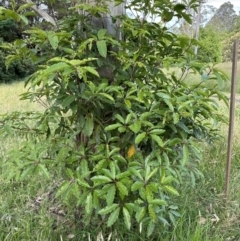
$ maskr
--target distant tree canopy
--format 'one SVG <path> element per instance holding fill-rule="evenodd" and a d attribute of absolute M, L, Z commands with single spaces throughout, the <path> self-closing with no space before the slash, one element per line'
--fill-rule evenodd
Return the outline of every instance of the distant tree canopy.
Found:
<path fill-rule="evenodd" d="M 1 37 L 3 41 L 7 42 L 11 42 L 17 39 L 22 38 L 22 35 L 20 26 L 12 19 L 8 18 L 8 19 L 0 21 L 0 39 Z"/>
<path fill-rule="evenodd" d="M 34 65 L 29 61 L 25 59 L 19 59 L 15 61 L 14 61 L 7 67 L 5 63 L 6 61 L 6 56 L 10 54 L 11 54 L 11 48 L 1 48 L 0 51 L 0 83 L 3 82 L 5 83 L 10 82 L 21 79 L 32 73 L 34 69 Z M 18 39 L 22 39 L 23 35 L 22 37 L 23 30 L 20 24 L 19 24 L 11 18 L 6 18 L 8 19 L 0 20 L 0 45 L 4 44 L 11 43 Z"/>
<path fill-rule="evenodd" d="M 227 2 L 223 4 L 222 4 L 211 19 L 208 23 L 207 26 L 211 26 L 216 30 L 220 32 L 229 32 L 233 31 L 236 22 L 237 16 L 237 15 L 233 7 L 234 7 L 232 3 L 231 2 Z"/>
<path fill-rule="evenodd" d="M 199 42 L 200 40 L 201 45 L 199 48 L 197 57 L 200 61 L 205 62 L 214 62 L 218 63 L 222 61 L 222 45 L 221 41 L 220 34 L 214 30 L 210 25 L 209 27 L 201 28 L 200 33 L 200 37 Z"/>

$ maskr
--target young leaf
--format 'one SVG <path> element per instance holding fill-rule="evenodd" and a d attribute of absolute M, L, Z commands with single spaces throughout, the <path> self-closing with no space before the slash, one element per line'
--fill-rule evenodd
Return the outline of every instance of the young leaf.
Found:
<path fill-rule="evenodd" d="M 76 97 L 74 95 L 70 95 L 66 97 L 63 101 L 62 106 L 63 108 L 67 107 L 74 101 Z"/>
<path fill-rule="evenodd" d="M 66 181 L 62 183 L 62 184 L 58 190 L 56 194 L 56 198 L 62 195 L 67 191 L 70 186 L 70 181 Z"/>
<path fill-rule="evenodd" d="M 108 219 L 107 226 L 109 227 L 113 225 L 117 220 L 119 216 L 120 211 L 120 207 L 119 207 L 111 213 Z"/>
<path fill-rule="evenodd" d="M 164 188 L 163 189 L 169 193 L 174 195 L 179 196 L 179 195 L 178 191 L 171 186 L 166 185 L 162 187 Z"/>
<path fill-rule="evenodd" d="M 105 183 L 113 181 L 111 179 L 107 177 L 102 175 L 97 175 L 99 176 L 95 176 L 91 178 L 92 181 L 96 182 Z"/>
<path fill-rule="evenodd" d="M 129 129 L 133 131 L 134 133 L 138 133 L 140 131 L 141 127 L 141 121 L 136 121 L 131 125 L 130 124 Z"/>
<path fill-rule="evenodd" d="M 128 229 L 129 231 L 131 227 L 131 219 L 129 211 L 124 207 L 123 206 L 123 210 L 124 222 L 125 224 Z"/>
<path fill-rule="evenodd" d="M 92 198 L 92 194 L 91 193 L 87 196 L 86 201 L 85 210 L 87 214 L 91 214 L 92 212 L 93 205 Z"/>
<path fill-rule="evenodd" d="M 146 135 L 146 132 L 144 132 L 142 133 L 137 135 L 137 137 L 135 139 L 135 143 L 138 144 L 143 140 Z"/>
<path fill-rule="evenodd" d="M 93 129 L 94 128 L 93 117 L 92 115 L 87 115 L 84 128 L 83 131 L 84 135 L 88 136 L 89 137 L 92 135 Z"/>
<path fill-rule="evenodd" d="M 119 207 L 119 204 L 114 203 L 102 209 L 98 212 L 100 215 L 104 215 L 110 213 L 111 212 L 118 207 Z"/>
<path fill-rule="evenodd" d="M 47 179 L 51 176 L 50 175 L 46 167 L 45 166 L 45 165 L 40 164 L 38 165 L 44 175 Z"/>
<path fill-rule="evenodd" d="M 142 220 L 146 215 L 146 208 L 145 207 L 141 207 L 141 209 L 140 207 L 136 214 L 136 216 L 135 216 L 138 223 L 140 223 Z"/>
<path fill-rule="evenodd" d="M 112 185 L 108 190 L 106 198 L 107 204 L 109 207 L 113 202 L 115 197 L 116 189 L 115 185 Z"/>
<path fill-rule="evenodd" d="M 156 220 L 156 214 L 153 208 L 152 204 L 148 205 L 148 212 L 150 217 L 153 222 L 157 221 Z"/>
<path fill-rule="evenodd" d="M 126 186 L 120 182 L 117 182 L 116 184 L 118 189 L 121 194 L 125 196 L 128 195 L 128 190 Z"/>
<path fill-rule="evenodd" d="M 147 228 L 147 237 L 150 237 L 152 234 L 155 228 L 155 223 L 152 221 L 150 221 Z"/>
<path fill-rule="evenodd" d="M 131 191 L 135 191 L 141 188 L 142 186 L 143 188 L 144 183 L 139 181 L 137 181 L 134 183 L 133 184 L 131 188 Z"/>
<path fill-rule="evenodd" d="M 47 32 L 47 37 L 49 41 L 50 44 L 55 51 L 58 47 L 59 41 L 58 36 L 56 36 L 54 32 Z"/>
<path fill-rule="evenodd" d="M 105 128 L 104 130 L 106 131 L 110 131 L 115 129 L 123 125 L 119 123 L 115 124 L 113 124 L 106 127 Z"/>
<path fill-rule="evenodd" d="M 105 40 L 99 40 L 101 41 L 97 41 L 97 46 L 99 54 L 103 57 L 106 58 L 107 54 L 107 45 Z"/>
<path fill-rule="evenodd" d="M 106 34 L 107 30 L 105 29 L 101 29 L 99 30 L 97 36 L 98 34 L 98 39 L 101 40 Z"/>
<path fill-rule="evenodd" d="M 154 134 L 150 134 L 150 135 L 154 141 L 156 141 L 159 146 L 162 147 L 163 146 L 163 142 L 161 138 L 158 136 Z"/>

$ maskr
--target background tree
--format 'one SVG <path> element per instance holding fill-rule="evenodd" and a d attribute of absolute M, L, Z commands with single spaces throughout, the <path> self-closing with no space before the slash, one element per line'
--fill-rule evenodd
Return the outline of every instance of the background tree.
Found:
<path fill-rule="evenodd" d="M 200 30 L 200 36 L 199 40 L 201 45 L 200 45 L 197 57 L 201 62 L 213 62 L 218 63 L 222 62 L 222 41 L 220 33 L 218 32 L 213 28 L 209 26 L 208 27 L 202 28 Z"/>
<path fill-rule="evenodd" d="M 235 25 L 235 22 L 237 18 L 237 15 L 233 7 L 233 5 L 231 2 L 227 2 L 223 4 L 222 4 L 211 19 L 208 23 L 208 24 L 206 25 L 211 26 L 220 32 L 231 32 L 233 29 Z"/>

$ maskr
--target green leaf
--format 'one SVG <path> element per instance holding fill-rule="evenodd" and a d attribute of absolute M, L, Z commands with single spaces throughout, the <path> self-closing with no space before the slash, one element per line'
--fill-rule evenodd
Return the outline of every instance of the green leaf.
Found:
<path fill-rule="evenodd" d="M 50 74 L 55 73 L 59 71 L 65 70 L 70 68 L 70 67 L 67 63 L 61 62 L 54 64 L 50 66 L 45 70 L 41 76 L 44 77 Z"/>
<path fill-rule="evenodd" d="M 179 196 L 179 195 L 178 191 L 171 186 L 166 185 L 162 187 L 164 188 L 163 189 L 169 193 L 174 195 Z"/>
<path fill-rule="evenodd" d="M 54 32 L 47 32 L 47 37 L 49 41 L 50 44 L 55 51 L 58 47 L 59 41 L 58 36 L 56 36 Z"/>
<path fill-rule="evenodd" d="M 105 183 L 113 181 L 111 179 L 107 177 L 102 175 L 97 175 L 99 176 L 95 176 L 91 178 L 92 181 L 96 182 Z"/>
<path fill-rule="evenodd" d="M 141 121 L 134 121 L 134 123 L 128 127 L 133 131 L 136 135 L 140 130 L 141 128 Z"/>
<path fill-rule="evenodd" d="M 103 57 L 106 58 L 107 54 L 107 45 L 105 40 L 99 40 L 101 41 L 97 41 L 97 46 L 99 54 Z"/>
<path fill-rule="evenodd" d="M 150 135 L 155 142 L 157 142 L 157 144 L 161 147 L 163 147 L 163 143 L 162 139 L 158 136 L 154 134 L 150 134 Z"/>
<path fill-rule="evenodd" d="M 115 198 L 116 188 L 113 184 L 108 190 L 106 198 L 107 204 L 108 206 L 112 204 Z"/>
<path fill-rule="evenodd" d="M 87 188 L 90 188 L 89 184 L 83 180 L 78 179 L 76 180 L 79 186 Z"/>
<path fill-rule="evenodd" d="M 151 134 L 159 135 L 165 132 L 165 130 L 161 129 L 154 129 L 149 132 Z"/>
<path fill-rule="evenodd" d="M 122 116 L 118 114 L 116 114 L 115 117 L 123 124 L 124 124 L 124 120 Z"/>
<path fill-rule="evenodd" d="M 148 207 L 148 212 L 150 217 L 153 222 L 157 221 L 156 220 L 156 214 L 154 210 L 152 205 L 150 204 Z"/>
<path fill-rule="evenodd" d="M 123 125 L 119 123 L 115 124 L 113 124 L 106 127 L 105 128 L 104 130 L 106 131 L 110 131 L 118 128 L 119 127 Z"/>
<path fill-rule="evenodd" d="M 164 99 L 171 99 L 171 96 L 167 95 L 169 94 L 161 93 L 157 93 L 157 97 L 158 96 Z"/>
<path fill-rule="evenodd" d="M 150 221 L 147 227 L 147 237 L 150 237 L 152 234 L 155 228 L 155 223 L 152 221 Z"/>
<path fill-rule="evenodd" d="M 189 151 L 187 145 L 183 145 L 183 157 L 181 162 L 182 166 L 185 166 L 189 161 Z"/>
<path fill-rule="evenodd" d="M 113 102 L 115 102 L 114 98 L 110 95 L 106 93 L 99 93 L 99 95 L 108 99 Z"/>
<path fill-rule="evenodd" d="M 136 216 L 135 216 L 138 223 L 140 223 L 142 220 L 146 215 L 146 208 L 145 207 L 141 207 L 141 209 L 140 207 L 136 214 Z"/>
<path fill-rule="evenodd" d="M 106 34 L 107 30 L 105 29 L 101 29 L 99 30 L 97 36 L 98 34 L 98 39 L 101 40 Z"/>
<path fill-rule="evenodd" d="M 124 207 L 123 206 L 123 210 L 124 222 L 128 230 L 130 230 L 131 226 L 131 219 L 129 211 Z"/>
<path fill-rule="evenodd" d="M 127 107 L 130 108 L 131 108 L 131 101 L 127 99 L 124 100 L 124 101 Z"/>
<path fill-rule="evenodd" d="M 92 115 L 88 115 L 87 114 L 86 119 L 83 131 L 84 135 L 88 136 L 89 137 L 92 135 L 93 129 L 94 128 L 93 117 Z"/>
<path fill-rule="evenodd" d="M 128 195 L 128 190 L 126 186 L 122 183 L 121 182 L 117 182 L 116 184 L 118 189 L 121 194 L 125 196 Z"/>
<path fill-rule="evenodd" d="M 62 184 L 58 190 L 56 194 L 56 198 L 62 195 L 67 191 L 70 186 L 70 181 L 66 181 L 62 183 Z"/>
<path fill-rule="evenodd" d="M 24 10 L 31 7 L 32 6 L 36 4 L 32 3 L 26 3 L 28 4 L 23 4 L 18 8 L 16 12 L 19 13 L 23 10 Z"/>
<path fill-rule="evenodd" d="M 117 220 L 119 216 L 120 211 L 120 207 L 119 207 L 111 213 L 108 219 L 107 226 L 109 227 L 113 225 Z"/>
<path fill-rule="evenodd" d="M 135 191 L 141 188 L 142 186 L 143 188 L 144 183 L 139 181 L 135 181 L 137 182 L 134 182 L 131 188 L 131 191 Z"/>
<path fill-rule="evenodd" d="M 88 66 L 83 66 L 85 67 L 80 67 L 79 66 L 80 70 L 84 70 L 98 77 L 100 77 L 98 72 L 92 67 Z"/>
<path fill-rule="evenodd" d="M 73 102 L 74 102 L 74 101 L 76 97 L 73 95 L 69 96 L 68 96 L 63 100 L 62 107 L 64 108 L 68 106 Z"/>
<path fill-rule="evenodd" d="M 32 173 L 33 173 L 34 169 L 34 166 L 32 165 L 28 167 L 24 169 L 25 170 L 21 173 L 20 180 L 24 180 L 26 177 L 27 176 Z"/>
<path fill-rule="evenodd" d="M 155 168 L 150 174 L 146 176 L 146 181 L 149 181 L 150 178 L 156 174 L 156 173 L 159 169 L 160 168 Z"/>
<path fill-rule="evenodd" d="M 146 135 L 146 132 L 144 132 L 142 133 L 137 135 L 137 137 L 135 139 L 135 143 L 138 144 L 143 140 Z"/>
<path fill-rule="evenodd" d="M 161 184 L 163 184 L 163 185 L 171 183 L 174 179 L 175 180 L 176 179 L 172 176 L 166 176 L 168 177 L 163 177 L 161 180 Z"/>
<path fill-rule="evenodd" d="M 98 212 L 100 215 L 105 215 L 111 212 L 118 207 L 119 207 L 119 204 L 114 203 L 102 209 Z"/>
<path fill-rule="evenodd" d="M 92 194 L 91 193 L 87 196 L 85 206 L 85 210 L 87 214 L 91 214 L 92 213 L 93 205 L 92 198 Z"/>
<path fill-rule="evenodd" d="M 38 165 L 40 169 L 44 175 L 47 179 L 51 176 L 50 175 L 47 169 L 44 165 L 40 164 Z"/>
<path fill-rule="evenodd" d="M 23 15 L 19 15 L 20 19 L 25 23 L 26 26 L 28 23 L 28 18 Z"/>

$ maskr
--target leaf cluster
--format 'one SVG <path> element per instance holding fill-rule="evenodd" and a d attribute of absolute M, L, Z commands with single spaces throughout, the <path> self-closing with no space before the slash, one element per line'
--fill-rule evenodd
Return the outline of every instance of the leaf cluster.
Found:
<path fill-rule="evenodd" d="M 133 228 L 147 236 L 153 235 L 155 227 L 173 225 L 180 215 L 177 211 L 177 204 L 173 205 L 172 197 L 180 195 L 181 191 L 180 185 L 185 175 L 191 175 L 193 182 L 198 174 L 197 163 L 201 157 L 196 140 L 211 140 L 216 137 L 218 122 L 225 120 L 218 112 L 217 102 L 211 97 L 215 95 L 225 100 L 224 96 L 215 89 L 201 88 L 201 82 L 213 79 L 224 80 L 225 76 L 214 67 L 199 63 L 191 58 L 191 48 L 195 41 L 186 37 L 178 37 L 159 24 L 121 16 L 121 30 L 124 34 L 124 39 L 120 40 L 110 34 L 104 29 L 88 29 L 89 16 L 78 21 L 63 21 L 56 31 L 46 31 L 35 28 L 25 31 L 30 36 L 21 43 L 22 49 L 15 48 L 7 61 L 24 55 L 40 64 L 37 70 L 25 82 L 31 87 L 21 98 L 41 102 L 47 109 L 42 113 L 15 113 L 3 117 L 0 123 L 2 133 L 18 132 L 27 138 L 21 148 L 12 152 L 12 170 L 7 177 L 22 181 L 32 175 L 41 174 L 47 178 L 52 178 L 56 165 L 61 169 L 63 181 L 56 194 L 66 203 L 75 205 L 82 210 L 85 224 L 92 226 L 105 223 L 106 227 L 115 227 L 117 220 L 122 220 L 128 229 Z M 202 79 L 200 84 L 188 87 L 183 81 L 190 70 L 200 74 Z M 184 16 L 184 5 L 174 5 L 173 15 Z M 107 6 L 92 6 L 92 12 L 101 14 Z M 171 11 L 156 1 L 154 11 Z M 173 71 L 165 72 L 169 66 L 181 69 L 181 76 Z M 131 3 L 139 11 L 144 10 L 137 0 Z M 65 31 L 71 22 L 71 30 L 83 25 L 78 31 Z M 146 0 L 143 5 L 153 11 Z M 168 5 L 173 3 L 166 1 Z M 73 10 L 73 16 L 77 13 Z"/>

